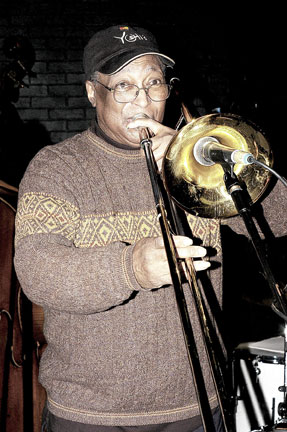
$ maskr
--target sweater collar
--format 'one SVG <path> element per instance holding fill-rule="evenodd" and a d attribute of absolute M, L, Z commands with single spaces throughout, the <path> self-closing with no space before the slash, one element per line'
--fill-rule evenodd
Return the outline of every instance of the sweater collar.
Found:
<path fill-rule="evenodd" d="M 118 142 L 109 137 L 100 127 L 98 124 L 97 119 L 95 119 L 92 125 L 92 130 L 98 137 L 102 139 L 109 144 L 117 148 L 125 150 L 138 151 L 138 148 L 133 148 L 129 146 Z"/>

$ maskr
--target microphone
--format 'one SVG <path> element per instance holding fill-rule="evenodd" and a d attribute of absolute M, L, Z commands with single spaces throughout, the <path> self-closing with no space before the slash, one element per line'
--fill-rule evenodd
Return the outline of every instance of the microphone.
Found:
<path fill-rule="evenodd" d="M 205 166 L 209 166 L 213 165 L 217 163 L 226 163 L 233 164 L 237 163 L 245 165 L 248 165 L 253 163 L 255 159 L 252 154 L 241 150 L 231 148 L 220 143 L 216 138 L 212 137 L 204 137 L 199 139 L 196 143 L 193 148 L 193 155 L 196 161 L 201 165 Z"/>

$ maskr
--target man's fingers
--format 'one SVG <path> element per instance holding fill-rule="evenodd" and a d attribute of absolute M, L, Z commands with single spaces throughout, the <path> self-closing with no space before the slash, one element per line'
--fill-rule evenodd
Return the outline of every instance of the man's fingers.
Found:
<path fill-rule="evenodd" d="M 207 252 L 205 248 L 200 246 L 188 246 L 190 247 L 181 248 L 177 248 L 178 257 L 181 258 L 190 258 L 188 257 L 197 258 L 201 258 L 205 256 Z"/>
<path fill-rule="evenodd" d="M 192 245 L 193 244 L 193 240 L 191 238 L 184 236 L 178 235 L 174 235 L 173 237 L 174 243 L 176 247 L 187 247 Z"/>
<path fill-rule="evenodd" d="M 193 245 L 193 241 L 191 238 L 183 236 L 173 236 L 174 243 L 176 248 L 178 257 L 181 258 L 201 258 L 205 256 L 207 252 L 205 248 L 201 246 L 195 246 Z M 158 249 L 163 248 L 164 248 L 164 244 L 163 239 L 162 237 L 157 237 L 154 241 L 154 247 Z"/>
<path fill-rule="evenodd" d="M 127 125 L 127 128 L 130 129 L 141 127 L 145 127 L 148 128 L 155 136 L 163 127 L 165 128 L 167 128 L 160 123 L 152 119 L 147 117 L 143 117 L 132 121 Z"/>
<path fill-rule="evenodd" d="M 202 260 L 194 260 L 193 262 L 195 270 L 198 271 L 206 270 L 207 269 L 211 266 L 210 262 Z"/>

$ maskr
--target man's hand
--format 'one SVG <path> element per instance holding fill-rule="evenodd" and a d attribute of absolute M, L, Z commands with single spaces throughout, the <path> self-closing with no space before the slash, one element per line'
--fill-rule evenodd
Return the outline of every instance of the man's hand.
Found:
<path fill-rule="evenodd" d="M 130 129 L 142 127 L 148 128 L 150 132 L 154 135 L 151 139 L 152 141 L 152 148 L 154 156 L 158 166 L 159 170 L 161 170 L 162 163 L 164 154 L 169 143 L 172 138 L 176 132 L 175 130 L 163 125 L 160 123 L 150 118 L 144 117 L 135 120 L 129 123 L 128 128 Z"/>
<path fill-rule="evenodd" d="M 165 249 L 162 237 L 157 237 L 155 238 L 145 238 L 138 241 L 134 248 L 133 255 L 133 267 L 136 278 L 138 282 L 142 287 L 147 289 L 158 288 L 164 285 L 172 283 Z M 206 249 L 200 246 L 194 246 L 193 242 L 190 238 L 183 236 L 173 236 L 173 237 L 177 252 L 179 258 L 203 258 L 206 254 Z M 200 260 L 198 261 L 194 261 L 194 266 L 196 271 L 207 269 L 210 265 L 210 263 L 206 261 Z"/>

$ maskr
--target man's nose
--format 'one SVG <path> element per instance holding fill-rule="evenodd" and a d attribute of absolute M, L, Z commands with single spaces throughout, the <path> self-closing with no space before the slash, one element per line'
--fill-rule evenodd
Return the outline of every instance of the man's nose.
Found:
<path fill-rule="evenodd" d="M 137 97 L 136 98 L 134 102 L 136 104 L 140 106 L 147 106 L 151 101 L 151 99 L 149 98 L 147 89 L 143 88 L 139 88 Z"/>

